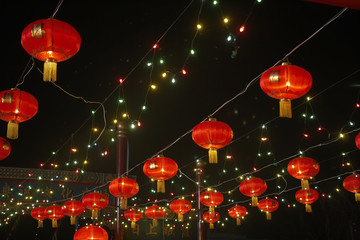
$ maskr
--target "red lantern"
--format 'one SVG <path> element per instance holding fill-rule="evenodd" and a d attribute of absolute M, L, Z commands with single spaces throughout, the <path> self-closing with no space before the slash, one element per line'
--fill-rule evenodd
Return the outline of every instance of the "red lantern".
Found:
<path fill-rule="evenodd" d="M 265 198 L 267 199 L 263 199 L 258 202 L 258 207 L 261 211 L 266 212 L 266 218 L 267 220 L 271 220 L 271 212 L 273 212 L 277 210 L 279 206 L 278 202 L 276 200 L 272 199 Z"/>
<path fill-rule="evenodd" d="M 317 161 L 311 158 L 301 157 L 300 158 L 296 158 L 292 160 L 288 163 L 287 170 L 292 177 L 293 175 L 293 177 L 301 180 L 301 185 L 302 189 L 309 189 L 309 184 L 308 180 L 318 174 L 320 166 L 319 165 Z"/>
<path fill-rule="evenodd" d="M 209 162 L 210 164 L 214 163 L 215 164 L 218 162 L 217 157 L 217 149 L 223 148 L 230 143 L 233 137 L 233 132 L 229 125 L 225 123 L 218 121 L 214 118 L 210 118 L 209 120 L 201 123 L 195 126 L 192 132 L 192 138 L 195 143 L 201 147 L 209 150 L 208 155 L 209 153 Z"/>
<path fill-rule="evenodd" d="M 89 193 L 83 196 L 82 201 L 82 202 L 85 207 L 86 208 L 92 211 L 92 219 L 97 219 L 98 211 L 104 208 L 109 204 L 109 200 L 107 196 L 103 194 L 96 192 L 92 192 L 94 193 Z"/>
<path fill-rule="evenodd" d="M 143 171 L 146 176 L 154 180 L 157 180 L 157 192 L 165 193 L 165 183 L 164 181 L 169 179 L 176 175 L 177 171 L 178 171 L 178 167 L 177 163 L 173 160 L 169 158 L 161 156 L 160 156 L 153 158 L 146 161 L 143 167 Z"/>
<path fill-rule="evenodd" d="M 1 91 L 0 94 L 1 101 L 0 102 L 0 119 L 8 122 L 7 133 L 7 138 L 12 139 L 18 139 L 18 124 L 28 120 L 35 116 L 38 110 L 38 103 L 36 99 L 30 94 L 24 91 L 17 89 L 10 89 L 12 90 Z"/>
<path fill-rule="evenodd" d="M 358 149 L 360 149 L 360 132 L 356 135 L 355 139 L 355 143 Z"/>
<path fill-rule="evenodd" d="M 131 221 L 131 227 L 133 230 L 136 226 L 136 222 L 140 220 L 143 216 L 141 212 L 135 209 L 131 209 L 127 211 L 124 214 L 125 218 L 130 221 Z"/>
<path fill-rule="evenodd" d="M 155 205 L 153 205 L 149 207 L 145 210 L 145 214 L 148 218 L 153 219 L 153 227 L 157 226 L 157 219 L 161 218 L 163 217 L 165 213 L 165 209 L 154 204 Z"/>
<path fill-rule="evenodd" d="M 214 207 L 220 205 L 223 201 L 224 199 L 222 193 L 214 191 L 215 190 L 208 190 L 210 191 L 205 191 L 201 193 L 200 198 L 200 202 L 204 205 L 208 207 L 209 207 L 209 214 L 213 215 L 215 214 L 215 210 Z"/>
<path fill-rule="evenodd" d="M 239 189 L 242 194 L 246 196 L 252 197 L 252 206 L 255 207 L 256 207 L 258 203 L 258 199 L 257 197 L 264 193 L 266 191 L 267 187 L 267 185 L 265 181 L 260 178 L 252 177 L 242 181 L 240 184 Z"/>
<path fill-rule="evenodd" d="M 348 191 L 355 193 L 355 201 L 360 201 L 360 175 L 356 174 L 354 174 L 345 178 L 343 182 L 343 187 Z"/>
<path fill-rule="evenodd" d="M 47 215 L 46 208 L 44 207 L 36 207 L 34 208 L 33 208 L 31 212 L 31 216 L 35 219 L 38 220 L 38 228 L 42 228 L 43 226 L 43 219 L 44 221 L 47 217 Z"/>
<path fill-rule="evenodd" d="M 307 189 L 305 190 L 301 189 L 296 192 L 295 197 L 297 201 L 303 204 L 305 204 L 305 208 L 306 212 L 312 212 L 311 204 L 313 203 L 318 199 L 319 195 L 317 191 L 313 189 Z"/>
<path fill-rule="evenodd" d="M 64 217 L 64 214 L 62 210 L 61 206 L 58 206 L 54 205 L 49 207 L 48 206 L 45 210 L 46 214 L 47 214 L 47 218 L 51 219 L 52 221 L 52 226 L 53 228 L 57 228 L 58 227 L 57 220 L 58 220 Z"/>
<path fill-rule="evenodd" d="M 70 223 L 71 225 L 75 225 L 76 217 L 85 211 L 85 208 L 81 201 L 71 200 L 66 202 L 65 202 L 62 207 L 64 214 L 70 216 Z"/>
<path fill-rule="evenodd" d="M 210 212 L 205 212 L 203 215 L 203 220 L 209 223 L 209 227 L 210 229 L 214 229 L 214 223 L 218 221 L 220 218 L 220 214 L 218 212 L 214 212 L 213 216 Z"/>
<path fill-rule="evenodd" d="M 312 78 L 309 72 L 304 69 L 294 65 L 290 65 L 290 63 L 285 62 L 280 66 L 276 66 L 269 69 L 263 73 L 260 79 L 260 86 L 263 91 L 269 96 L 280 100 L 280 117 L 292 118 L 291 107 L 291 100 L 298 98 L 306 94 L 310 89 L 312 85 Z"/>
<path fill-rule="evenodd" d="M 35 58 L 44 62 L 44 66 L 43 81 L 56 82 L 57 62 L 65 61 L 70 58 L 78 52 L 80 48 L 81 40 L 79 33 L 69 24 L 55 19 L 42 19 L 31 23 L 23 31 L 21 37 L 21 43 L 26 52 Z"/>
<path fill-rule="evenodd" d="M 360 2 L 356 0 L 304 0 L 307 1 L 314 2 L 323 4 L 337 6 L 343 8 L 350 8 L 360 10 Z"/>
<path fill-rule="evenodd" d="M 112 195 L 118 198 L 120 198 L 120 209 L 125 210 L 123 209 L 127 209 L 127 198 L 129 198 L 137 194 L 139 190 L 139 186 L 137 182 L 134 180 L 130 178 L 115 178 L 109 185 L 109 190 Z"/>
<path fill-rule="evenodd" d="M 102 228 L 99 226 L 89 225 L 79 229 L 75 234 L 73 239 L 76 240 L 108 240 L 108 235 L 106 231 Z"/>
<path fill-rule="evenodd" d="M 2 160 L 9 156 L 9 155 L 11 151 L 11 146 L 9 142 L 5 139 L 1 137 L 0 138 L 0 160 Z"/>
<path fill-rule="evenodd" d="M 178 220 L 179 222 L 183 222 L 183 214 L 184 214 L 191 210 L 192 205 L 191 204 L 189 201 L 182 199 L 177 199 L 179 200 L 175 200 L 170 203 L 170 210 L 178 214 Z"/>
<path fill-rule="evenodd" d="M 247 210 L 246 208 L 242 206 L 237 206 L 236 204 L 236 206 L 230 208 L 228 211 L 229 216 L 236 219 L 236 225 L 239 226 L 241 225 L 241 218 L 244 218 L 247 214 Z"/>

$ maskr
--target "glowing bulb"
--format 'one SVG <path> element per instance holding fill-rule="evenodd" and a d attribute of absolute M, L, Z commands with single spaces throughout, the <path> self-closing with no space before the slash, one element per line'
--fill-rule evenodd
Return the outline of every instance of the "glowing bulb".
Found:
<path fill-rule="evenodd" d="M 167 75 L 167 73 L 165 71 L 163 74 L 162 72 L 162 76 L 164 79 Z"/>
<path fill-rule="evenodd" d="M 229 21 L 229 19 L 228 18 L 224 18 L 224 23 L 228 23 Z"/>
<path fill-rule="evenodd" d="M 187 71 L 184 69 L 182 69 L 182 74 L 185 75 L 187 74 Z"/>
<path fill-rule="evenodd" d="M 198 30 L 202 29 L 202 25 L 201 24 L 197 24 L 197 28 Z"/>
<path fill-rule="evenodd" d="M 149 86 L 151 87 L 151 88 L 155 90 L 156 89 L 156 85 L 153 84 Z"/>
<path fill-rule="evenodd" d="M 239 29 L 240 34 L 241 33 L 245 31 L 245 26 L 241 26 Z"/>

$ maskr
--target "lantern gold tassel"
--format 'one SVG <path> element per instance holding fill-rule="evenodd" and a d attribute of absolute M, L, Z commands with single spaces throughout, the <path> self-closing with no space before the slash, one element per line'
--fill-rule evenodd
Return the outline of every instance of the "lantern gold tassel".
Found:
<path fill-rule="evenodd" d="M 163 180 L 158 180 L 157 183 L 157 192 L 165 193 L 165 181 Z"/>
<path fill-rule="evenodd" d="M 153 227 L 156 227 L 157 225 L 157 219 L 153 219 Z"/>
<path fill-rule="evenodd" d="M 98 217 L 98 210 L 92 210 L 92 219 L 97 219 Z"/>
<path fill-rule="evenodd" d="M 136 227 L 136 222 L 132 221 L 131 224 L 131 229 L 135 229 Z"/>
<path fill-rule="evenodd" d="M 56 82 L 57 68 L 57 63 L 55 59 L 51 58 L 45 60 L 44 65 L 43 80 L 46 82 Z"/>
<path fill-rule="evenodd" d="M 355 195 L 355 201 L 359 202 L 360 200 L 360 192 L 356 192 Z"/>
<path fill-rule="evenodd" d="M 127 198 L 121 197 L 120 200 L 120 209 L 123 210 L 127 209 Z"/>
<path fill-rule="evenodd" d="M 38 228 L 43 228 L 43 220 L 38 220 Z"/>
<path fill-rule="evenodd" d="M 210 229 L 214 229 L 214 224 L 212 223 L 209 224 L 210 228 Z"/>
<path fill-rule="evenodd" d="M 306 212 L 311 213 L 312 212 L 312 208 L 310 204 L 305 204 L 305 208 Z"/>
<path fill-rule="evenodd" d="M 292 118 L 291 105 L 291 100 L 289 99 L 280 99 L 279 105 L 280 107 L 280 117 L 287 118 Z"/>
<path fill-rule="evenodd" d="M 70 225 L 75 225 L 76 221 L 76 217 L 74 216 L 70 216 Z"/>
<path fill-rule="evenodd" d="M 301 179 L 301 187 L 304 191 L 305 190 L 309 189 L 309 183 L 307 179 Z"/>
<path fill-rule="evenodd" d="M 209 156 L 209 163 L 212 164 L 216 164 L 218 163 L 217 154 L 217 150 L 214 148 L 210 148 L 208 152 Z"/>
<path fill-rule="evenodd" d="M 271 213 L 270 212 L 266 212 L 266 220 L 271 220 Z"/>
<path fill-rule="evenodd" d="M 241 219 L 240 218 L 236 218 L 236 225 L 239 226 L 241 225 Z"/>
<path fill-rule="evenodd" d="M 178 222 L 183 222 L 183 214 L 178 214 Z"/>
<path fill-rule="evenodd" d="M 19 125 L 18 121 L 13 120 L 9 120 L 7 128 L 7 137 L 8 139 L 12 139 L 14 140 L 18 138 L 18 125 Z"/>
<path fill-rule="evenodd" d="M 258 200 L 257 196 L 253 196 L 252 199 L 252 207 L 257 207 L 258 205 Z"/>
<path fill-rule="evenodd" d="M 52 219 L 52 228 L 57 228 L 58 227 L 57 220 L 56 219 Z"/>
<path fill-rule="evenodd" d="M 215 216 L 215 211 L 213 206 L 210 206 L 209 209 L 209 213 L 211 216 Z"/>

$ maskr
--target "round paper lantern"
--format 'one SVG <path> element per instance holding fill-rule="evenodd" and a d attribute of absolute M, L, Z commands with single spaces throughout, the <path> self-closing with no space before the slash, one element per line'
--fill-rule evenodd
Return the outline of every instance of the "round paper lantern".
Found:
<path fill-rule="evenodd" d="M 46 207 L 45 209 L 45 207 L 36 207 L 31 210 L 31 215 L 34 219 L 38 220 L 38 228 L 42 228 L 43 226 L 43 219 L 44 221 L 47 217 Z"/>
<path fill-rule="evenodd" d="M 131 209 L 126 211 L 125 210 L 124 216 L 127 220 L 131 221 L 131 227 L 133 230 L 136 226 L 136 222 L 140 220 L 143 216 L 141 212 L 135 209 Z"/>
<path fill-rule="evenodd" d="M 109 185 L 109 190 L 112 195 L 118 198 L 120 198 L 120 209 L 123 209 L 121 210 L 127 209 L 127 199 L 137 194 L 139 190 L 139 186 L 137 182 L 133 179 L 124 177 L 125 178 L 117 178 L 112 181 Z"/>
<path fill-rule="evenodd" d="M 266 218 L 267 220 L 271 220 L 271 212 L 273 212 L 277 210 L 279 206 L 278 202 L 276 200 L 272 199 L 265 198 L 267 199 L 263 199 L 258 202 L 258 207 L 261 211 L 266 212 Z"/>
<path fill-rule="evenodd" d="M 173 160 L 169 158 L 160 155 L 157 157 L 153 158 L 146 161 L 143 167 L 143 171 L 146 176 L 152 179 L 157 181 L 157 192 L 165 193 L 165 180 L 167 180 L 175 176 L 178 170 L 178 166 L 176 162 Z"/>
<path fill-rule="evenodd" d="M 318 199 L 319 195 L 317 191 L 313 189 L 307 189 L 305 190 L 301 189 L 296 192 L 295 197 L 297 201 L 303 204 L 305 204 L 305 208 L 306 212 L 312 212 L 311 204 L 315 202 Z"/>
<path fill-rule="evenodd" d="M 99 226 L 89 225 L 79 229 L 75 234 L 73 239 L 76 240 L 108 240 L 108 235 L 106 231 L 102 228 Z"/>
<path fill-rule="evenodd" d="M 9 142 L 5 139 L 1 137 L 0 138 L 0 160 L 2 160 L 9 156 L 9 155 L 11 151 L 11 146 Z"/>
<path fill-rule="evenodd" d="M 66 202 L 62 205 L 62 209 L 64 213 L 64 214 L 70 216 L 70 223 L 71 225 L 75 225 L 76 219 L 76 217 L 85 211 L 85 208 L 81 201 L 71 200 Z"/>
<path fill-rule="evenodd" d="M 170 206 L 170 210 L 178 214 L 178 220 L 179 222 L 183 222 L 183 214 L 188 213 L 186 212 L 190 211 L 192 206 L 190 202 L 184 199 L 179 199 L 171 202 L 169 208 Z"/>
<path fill-rule="evenodd" d="M 215 210 L 214 207 L 220 205 L 223 201 L 224 199 L 222 193 L 214 191 L 215 190 L 209 190 L 201 193 L 200 198 L 200 202 L 204 205 L 208 207 L 209 207 L 209 214 L 213 215 L 215 214 Z"/>
<path fill-rule="evenodd" d="M 246 208 L 242 206 L 237 206 L 236 204 L 236 206 L 230 208 L 228 211 L 229 216 L 236 219 L 236 225 L 239 226 L 241 225 L 241 218 L 244 218 L 247 214 L 247 210 Z"/>
<path fill-rule="evenodd" d="M 242 194 L 246 196 L 252 197 L 252 206 L 255 207 L 256 207 L 258 203 L 258 198 L 256 198 L 265 192 L 267 188 L 267 184 L 266 183 L 263 179 L 255 177 L 250 177 L 250 178 L 243 180 L 240 184 L 239 189 Z"/>
<path fill-rule="evenodd" d="M 209 227 L 210 229 L 214 229 L 214 223 L 218 221 L 220 218 L 220 214 L 218 212 L 214 212 L 214 214 L 210 214 L 209 212 L 205 212 L 203 215 L 203 220 L 209 223 Z"/>
<path fill-rule="evenodd" d="M 346 190 L 354 193 L 355 195 L 355 201 L 360 201 L 360 175 L 356 174 L 354 174 L 345 178 L 343 182 L 343 186 Z"/>
<path fill-rule="evenodd" d="M 301 180 L 301 185 L 302 189 L 309 189 L 309 184 L 308 180 L 318 174 L 320 167 L 317 161 L 311 158 L 301 157 L 300 158 L 296 158 L 292 160 L 288 163 L 287 170 L 292 177 L 293 175 L 293 177 Z"/>
<path fill-rule="evenodd" d="M 92 211 L 92 219 L 97 219 L 98 211 L 104 208 L 109 204 L 109 200 L 107 196 L 101 193 L 95 192 L 91 193 L 89 193 L 83 196 L 82 201 L 82 202 L 85 207 L 86 208 Z"/>
<path fill-rule="evenodd" d="M 260 86 L 263 91 L 269 96 L 276 99 L 280 99 L 280 117 L 292 118 L 291 107 L 291 100 L 298 98 L 306 94 L 310 89 L 312 85 L 312 78 L 309 72 L 304 69 L 294 65 L 289 65 L 291 64 L 287 62 L 283 62 L 281 66 L 276 66 L 269 69 L 263 73 L 260 79 Z"/>
<path fill-rule="evenodd" d="M 355 139 L 355 143 L 358 149 L 360 149 L 360 132 L 356 135 Z"/>
<path fill-rule="evenodd" d="M 69 59 L 79 51 L 81 43 L 81 39 L 79 33 L 72 26 L 65 22 L 54 19 L 43 19 L 30 23 L 23 31 L 21 37 L 21 44 L 28 54 L 41 61 L 44 61 L 43 81 L 56 82 L 57 63 Z"/>
<path fill-rule="evenodd" d="M 18 139 L 18 124 L 28 120 L 35 116 L 38 110 L 38 103 L 36 99 L 30 94 L 24 91 L 17 89 L 10 89 L 12 90 L 1 91 L 0 94 L 1 101 L 0 102 L 0 119 L 8 122 L 7 131 L 7 138 L 12 139 Z"/>
<path fill-rule="evenodd" d="M 161 218 L 163 217 L 165 213 L 165 209 L 154 204 L 146 209 L 145 210 L 145 214 L 148 218 L 153 219 L 153 225 L 154 227 L 157 226 L 157 219 Z"/>
<path fill-rule="evenodd" d="M 209 163 L 214 164 L 218 162 L 217 155 L 217 149 L 223 148 L 230 143 L 233 137 L 233 132 L 229 125 L 225 123 L 218 121 L 214 118 L 209 118 L 209 120 L 201 123 L 197 125 L 193 128 L 192 134 L 192 138 L 195 143 L 201 147 L 210 150 L 208 151 L 209 157 Z"/>
<path fill-rule="evenodd" d="M 58 220 L 64 217 L 65 214 L 63 212 L 61 206 L 54 205 L 49 207 L 48 206 L 45 210 L 46 214 L 47 214 L 47 218 L 51 219 L 52 221 L 52 226 L 53 228 L 57 228 L 58 227 L 57 220 Z"/>

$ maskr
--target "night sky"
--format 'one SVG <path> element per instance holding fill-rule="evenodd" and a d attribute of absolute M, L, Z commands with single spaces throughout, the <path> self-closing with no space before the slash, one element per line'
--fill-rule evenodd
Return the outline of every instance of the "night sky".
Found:
<path fill-rule="evenodd" d="M 114 120 L 125 121 L 128 127 L 129 155 L 129 175 L 135 176 L 140 186 L 137 204 L 146 205 L 149 195 L 152 200 L 167 199 L 194 193 L 196 188 L 194 170 L 197 160 L 205 163 L 205 181 L 203 188 L 219 185 L 216 190 L 224 193 L 224 203 L 218 209 L 223 223 L 228 208 L 236 203 L 247 207 L 249 213 L 241 227 L 235 227 L 235 220 L 229 219 L 224 226 L 216 225 L 214 231 L 208 234 L 210 239 L 276 239 L 356 239 L 360 237 L 360 209 L 352 194 L 342 187 L 343 178 L 360 168 L 359 160 L 360 153 L 353 142 L 360 126 L 360 90 L 360 10 L 348 9 L 310 39 L 307 39 L 343 9 L 342 8 L 304 1 L 282 1 L 224 0 L 214 6 L 213 1 L 176 1 L 64 1 L 54 17 L 70 24 L 80 33 L 82 39 L 80 51 L 67 61 L 58 64 L 57 85 L 75 96 L 80 96 L 88 101 L 102 102 L 106 111 L 106 127 L 98 142 L 94 142 L 104 127 L 103 111 L 98 103 L 85 103 L 68 95 L 52 84 L 42 81 L 43 63 L 34 58 L 34 66 L 18 88 L 32 94 L 39 101 L 39 112 L 30 120 L 20 124 L 19 139 L 10 141 L 12 148 L 11 155 L 0 162 L 0 167 L 35 168 L 54 169 L 51 164 L 58 165 L 57 169 L 73 171 L 79 169 L 90 172 L 115 173 L 116 162 Z M 20 43 L 21 32 L 27 25 L 36 20 L 51 17 L 58 1 L 7 1 L 1 6 L 2 26 L 1 91 L 13 88 L 30 67 L 25 68 L 30 58 Z M 279 118 L 279 101 L 266 95 L 259 86 L 259 75 L 281 61 L 288 61 L 307 70 L 312 75 L 313 85 L 307 95 L 292 101 L 293 119 Z M 207 151 L 196 145 L 191 138 L 192 127 L 211 116 L 228 124 L 234 132 L 233 143 L 218 151 L 219 162 L 216 166 L 207 164 Z M 294 196 L 301 182 L 287 174 L 286 166 L 291 159 L 299 156 L 299 151 L 304 151 L 304 156 L 316 159 L 320 164 L 320 173 L 309 183 L 312 188 L 316 186 L 321 198 L 313 205 L 313 214 L 305 213 L 305 207 L 296 201 Z M 251 174 L 254 169 L 271 165 L 252 175 L 268 181 L 268 189 L 264 195 L 277 196 L 280 204 L 278 211 L 274 212 L 272 221 L 265 221 L 265 214 L 249 205 L 250 200 L 236 189 L 240 182 L 238 176 Z M 151 189 L 155 186 L 142 172 L 142 163 L 159 153 L 176 160 L 181 171 L 172 179 L 176 184 L 167 183 L 167 194 L 152 194 Z M 1 122 L 0 136 L 5 137 L 7 122 Z M 1 226 L 0 231 L 8 233 L 10 227 Z M 245 24 L 245 31 L 240 33 L 238 28 Z M 224 24 L 224 17 L 229 18 L 229 23 Z M 157 85 L 155 90 L 148 87 L 152 84 Z M 25 217 L 23 223 L 33 221 Z M 123 119 L 124 112 L 131 116 Z M 159 40 L 156 50 L 152 46 Z M 284 177 L 273 179 L 280 173 Z M 120 78 L 126 80 L 119 86 Z M 239 94 L 252 82 L 243 94 Z M 198 23 L 203 27 L 197 31 Z M 86 158 L 89 164 L 82 164 Z M 180 73 L 185 68 L 186 75 Z M 226 192 L 235 189 L 230 195 Z M 72 239 L 66 236 L 59 239 Z"/>

